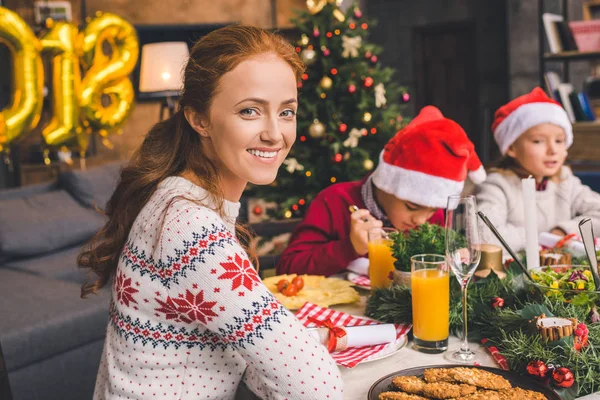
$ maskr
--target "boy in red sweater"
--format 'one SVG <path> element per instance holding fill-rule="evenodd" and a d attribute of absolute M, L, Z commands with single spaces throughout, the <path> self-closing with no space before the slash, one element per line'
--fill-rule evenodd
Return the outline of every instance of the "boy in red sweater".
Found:
<path fill-rule="evenodd" d="M 297 227 L 277 266 L 277 274 L 309 274 L 329 276 L 348 269 L 366 274 L 368 263 L 367 255 L 368 229 L 389 226 L 404 231 L 414 228 L 428 221 L 440 225 L 444 222 L 443 208 L 445 208 L 448 195 L 461 194 L 468 173 L 473 183 L 481 183 L 485 178 L 485 172 L 464 130 L 455 122 L 444 117 L 438 109 L 427 105 L 410 124 L 396 134 L 385 146 L 376 170 L 361 181 L 336 184 L 321 191 L 312 201 L 304 219 Z M 358 206 L 358 211 L 349 211 L 350 206 Z"/>

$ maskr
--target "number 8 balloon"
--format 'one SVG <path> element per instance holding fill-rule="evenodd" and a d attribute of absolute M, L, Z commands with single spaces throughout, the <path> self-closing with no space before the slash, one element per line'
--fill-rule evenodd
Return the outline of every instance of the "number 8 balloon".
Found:
<path fill-rule="evenodd" d="M 7 151 L 12 142 L 35 127 L 39 121 L 43 103 L 43 69 L 40 54 L 40 44 L 34 34 L 24 21 L 15 13 L 5 8 L 0 7 L 0 41 L 8 47 L 13 57 L 13 64 L 12 79 L 13 83 L 12 102 L 8 108 L 0 111 L 0 152 Z"/>

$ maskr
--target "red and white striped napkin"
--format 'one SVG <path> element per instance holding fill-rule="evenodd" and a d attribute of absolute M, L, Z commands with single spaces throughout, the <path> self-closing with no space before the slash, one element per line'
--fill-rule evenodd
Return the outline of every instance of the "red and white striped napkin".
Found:
<path fill-rule="evenodd" d="M 395 351 L 401 341 L 405 340 L 404 336 L 409 332 L 412 326 L 411 324 L 396 325 L 396 341 L 392 343 L 361 347 L 351 348 L 338 352 L 330 353 L 337 364 L 348 368 L 352 368 L 362 362 L 387 355 Z M 303 323 L 305 327 L 316 327 L 316 325 L 308 320 L 308 316 L 322 321 L 330 319 L 335 326 L 357 326 L 381 324 L 377 321 L 355 316 L 342 312 L 326 308 L 308 302 L 296 313 L 296 317 Z"/>
<path fill-rule="evenodd" d="M 365 288 L 370 289 L 371 285 L 371 283 L 369 277 L 364 275 L 358 274 L 353 272 L 349 272 L 346 277 L 347 280 L 358 286 Z"/>

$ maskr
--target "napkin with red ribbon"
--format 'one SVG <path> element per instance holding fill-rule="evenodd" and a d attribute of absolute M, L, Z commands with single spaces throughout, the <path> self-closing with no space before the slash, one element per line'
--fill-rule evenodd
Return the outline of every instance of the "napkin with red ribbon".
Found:
<path fill-rule="evenodd" d="M 394 325 L 395 333 L 395 340 L 392 332 L 392 342 L 372 345 L 361 345 L 369 341 L 381 342 L 382 338 L 388 335 L 389 324 L 383 324 L 377 321 L 326 308 L 307 302 L 295 315 L 307 328 L 320 328 L 313 334 L 328 348 L 337 364 L 347 367 L 352 368 L 360 363 L 385 356 L 394 352 L 402 341 L 406 340 L 405 335 L 411 330 L 412 324 Z M 369 330 L 364 336 L 362 330 Z"/>

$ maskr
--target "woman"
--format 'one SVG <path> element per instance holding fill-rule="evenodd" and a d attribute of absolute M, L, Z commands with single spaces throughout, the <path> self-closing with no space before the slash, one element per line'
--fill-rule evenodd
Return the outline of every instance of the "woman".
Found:
<path fill-rule="evenodd" d="M 156 124 L 121 175 L 121 180 L 107 207 L 108 222 L 79 257 L 79 263 L 99 275 L 98 281 L 83 286 L 82 296 L 96 292 L 114 276 L 110 317 L 94 398 L 231 399 L 242 378 L 254 393 L 263 398 L 342 398 L 342 384 L 338 369 L 324 347 L 312 339 L 296 318 L 280 305 L 261 282 L 246 253 L 236 238 L 235 224 L 240 198 L 247 182 L 264 185 L 272 182 L 296 138 L 297 81 L 304 68 L 292 46 L 279 37 L 255 27 L 231 26 L 210 33 L 195 44 L 185 69 L 183 92 L 178 111 L 169 120 Z"/>

